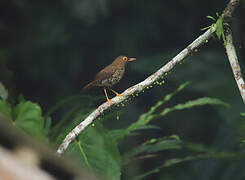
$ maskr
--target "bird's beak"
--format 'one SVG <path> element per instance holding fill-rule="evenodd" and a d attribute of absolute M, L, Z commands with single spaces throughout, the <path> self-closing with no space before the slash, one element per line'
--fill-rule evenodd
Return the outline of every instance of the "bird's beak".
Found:
<path fill-rule="evenodd" d="M 128 61 L 135 61 L 137 59 L 135 58 L 129 58 Z"/>

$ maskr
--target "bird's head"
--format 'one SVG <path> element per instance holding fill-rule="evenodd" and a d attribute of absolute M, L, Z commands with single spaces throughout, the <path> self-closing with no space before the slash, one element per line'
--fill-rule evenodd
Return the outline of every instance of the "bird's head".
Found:
<path fill-rule="evenodd" d="M 119 56 L 121 60 L 125 61 L 123 62 L 128 62 L 135 61 L 137 59 L 135 58 L 129 58 L 126 56 Z"/>
<path fill-rule="evenodd" d="M 137 59 L 135 58 L 129 58 L 126 56 L 118 56 L 113 63 L 114 64 L 125 64 L 123 65 L 127 64 L 127 62 L 135 61 Z"/>

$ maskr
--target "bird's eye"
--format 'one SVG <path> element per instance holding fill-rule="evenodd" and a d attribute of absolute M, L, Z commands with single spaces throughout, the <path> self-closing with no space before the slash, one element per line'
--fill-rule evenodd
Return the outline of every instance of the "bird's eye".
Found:
<path fill-rule="evenodd" d="M 125 55 L 123 58 L 124 61 L 127 61 L 128 59 Z"/>

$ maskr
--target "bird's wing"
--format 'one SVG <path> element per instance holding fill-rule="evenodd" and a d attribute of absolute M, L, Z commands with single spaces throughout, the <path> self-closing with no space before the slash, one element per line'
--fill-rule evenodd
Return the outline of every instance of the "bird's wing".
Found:
<path fill-rule="evenodd" d="M 117 67 L 113 66 L 108 66 L 106 67 L 100 71 L 100 72 L 96 74 L 95 79 L 96 80 L 101 80 L 109 78 L 113 73 L 114 75 L 115 70 L 116 72 Z"/>

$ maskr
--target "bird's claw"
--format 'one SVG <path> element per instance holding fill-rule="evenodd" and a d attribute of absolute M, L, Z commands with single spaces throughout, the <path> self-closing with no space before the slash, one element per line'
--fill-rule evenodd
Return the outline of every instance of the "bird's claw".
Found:
<path fill-rule="evenodd" d="M 110 104 L 112 104 L 110 99 L 107 99 L 107 102 Z"/>

